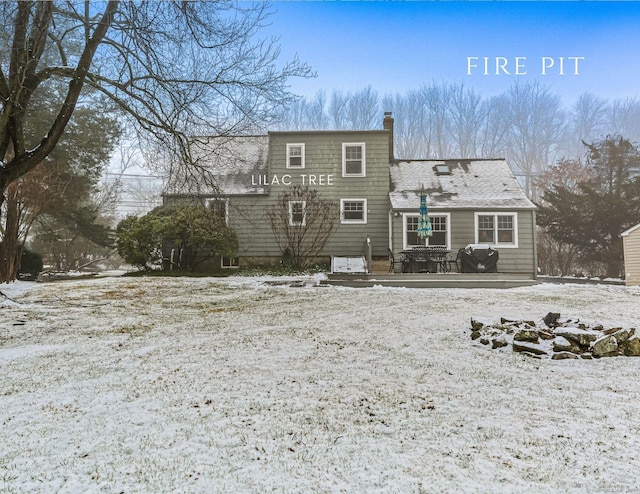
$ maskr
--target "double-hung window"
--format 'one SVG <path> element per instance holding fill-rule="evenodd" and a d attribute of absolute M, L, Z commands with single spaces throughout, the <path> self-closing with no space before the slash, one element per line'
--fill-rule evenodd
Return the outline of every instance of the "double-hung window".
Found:
<path fill-rule="evenodd" d="M 367 224 L 367 199 L 341 199 L 340 201 L 341 223 L 346 224 Z"/>
<path fill-rule="evenodd" d="M 289 226 L 306 226 L 306 201 L 289 201 Z"/>
<path fill-rule="evenodd" d="M 448 217 L 446 216 L 434 216 L 436 215 L 430 217 L 431 222 L 432 226 L 432 236 L 427 238 L 428 245 L 433 246 L 439 246 L 448 247 L 448 227 L 447 229 Z"/>
<path fill-rule="evenodd" d="M 420 246 L 424 245 L 435 246 L 441 246 L 446 248 L 450 248 L 450 230 L 449 226 L 450 214 L 429 215 L 432 226 L 432 236 L 425 239 L 418 237 L 418 230 L 419 214 L 404 214 L 404 247 L 407 248 L 414 246 Z"/>
<path fill-rule="evenodd" d="M 518 247 L 517 218 L 517 213 L 475 213 L 476 237 L 476 242 L 499 246 Z"/>
<path fill-rule="evenodd" d="M 205 200 L 205 206 L 212 211 L 214 215 L 219 217 L 227 225 L 229 221 L 228 206 L 228 199 L 224 198 L 210 198 Z"/>
<path fill-rule="evenodd" d="M 362 177 L 366 176 L 366 162 L 365 143 L 343 143 L 342 152 L 342 177 Z"/>
<path fill-rule="evenodd" d="M 286 168 L 292 168 L 296 169 L 301 168 L 305 168 L 305 144 L 287 144 L 286 148 L 287 150 Z"/>

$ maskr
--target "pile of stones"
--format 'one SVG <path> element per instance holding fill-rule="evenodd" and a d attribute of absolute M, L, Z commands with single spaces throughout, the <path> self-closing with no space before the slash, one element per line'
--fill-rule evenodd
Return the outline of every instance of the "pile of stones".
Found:
<path fill-rule="evenodd" d="M 572 318 L 562 318 L 559 313 L 549 313 L 539 322 L 502 318 L 499 323 L 490 323 L 477 318 L 471 318 L 471 337 L 474 342 L 501 351 L 510 350 L 538 358 L 565 359 L 586 359 L 615 356 L 640 356 L 640 335 L 635 335 L 635 328 L 626 329 L 621 327 L 606 328 L 601 325 L 589 325 Z"/>

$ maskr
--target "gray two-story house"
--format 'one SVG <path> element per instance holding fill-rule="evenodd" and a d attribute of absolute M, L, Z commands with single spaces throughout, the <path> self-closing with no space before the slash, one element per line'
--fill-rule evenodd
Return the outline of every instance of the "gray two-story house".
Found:
<path fill-rule="evenodd" d="M 216 182 L 209 187 L 200 183 L 195 191 L 187 179 L 174 180 L 164 196 L 164 203 L 197 198 L 226 220 L 236 231 L 240 243 L 237 258 L 219 260 L 222 268 L 278 263 L 283 255 L 268 220 L 267 211 L 281 193 L 296 185 L 306 186 L 317 191 L 319 196 L 338 205 L 335 232 L 320 255 L 328 260 L 333 256 L 369 256 L 380 259 L 418 245 L 440 246 L 453 253 L 470 244 L 487 244 L 500 251 L 500 271 L 536 276 L 535 233 L 535 206 L 528 200 L 504 159 L 420 160 L 396 159 L 393 154 L 393 118 L 387 113 L 381 130 L 271 132 L 266 135 L 225 138 L 201 138 L 194 141 L 194 154 L 202 156 L 200 165 L 212 171 Z M 426 240 L 417 237 L 420 189 L 426 192 L 433 235 Z M 303 204 L 291 204 L 291 215 L 302 214 Z"/>

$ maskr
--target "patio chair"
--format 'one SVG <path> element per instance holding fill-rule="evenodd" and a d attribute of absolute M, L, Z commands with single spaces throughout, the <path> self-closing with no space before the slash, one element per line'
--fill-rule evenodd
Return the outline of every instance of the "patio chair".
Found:
<path fill-rule="evenodd" d="M 455 271 L 460 273 L 461 271 L 462 273 L 462 263 L 461 258 L 462 252 L 466 249 L 462 248 L 460 249 L 459 249 L 455 258 L 456 259 L 448 259 L 446 260 L 447 268 L 448 272 L 451 272 L 453 267 L 455 267 Z"/>
<path fill-rule="evenodd" d="M 396 265 L 400 265 L 402 271 L 403 260 L 400 258 L 396 259 L 394 256 L 393 251 L 389 248 L 388 247 L 389 265 L 389 273 L 394 273 L 395 271 L 395 267 Z"/>

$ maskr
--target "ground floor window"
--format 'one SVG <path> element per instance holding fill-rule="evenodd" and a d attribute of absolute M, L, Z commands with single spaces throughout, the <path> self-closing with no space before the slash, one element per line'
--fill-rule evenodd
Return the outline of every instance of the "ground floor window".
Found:
<path fill-rule="evenodd" d="M 475 213 L 476 237 L 476 243 L 482 243 L 499 246 L 512 246 L 517 247 L 517 213 Z"/>
<path fill-rule="evenodd" d="M 409 248 L 413 246 L 427 245 L 432 246 L 441 246 L 446 248 L 450 248 L 450 218 L 449 214 L 440 214 L 428 215 L 431 221 L 433 233 L 431 237 L 424 239 L 419 238 L 417 234 L 418 228 L 419 214 L 404 214 L 404 248 Z"/>
<path fill-rule="evenodd" d="M 289 201 L 289 222 L 290 226 L 306 226 L 306 201 Z"/>
<path fill-rule="evenodd" d="M 341 213 L 341 223 L 356 223 L 363 224 L 367 223 L 367 203 L 366 199 L 341 199 L 340 203 Z"/>
<path fill-rule="evenodd" d="M 238 268 L 239 266 L 239 258 L 237 257 L 232 257 L 222 256 L 221 259 L 221 267 L 224 268 Z"/>

